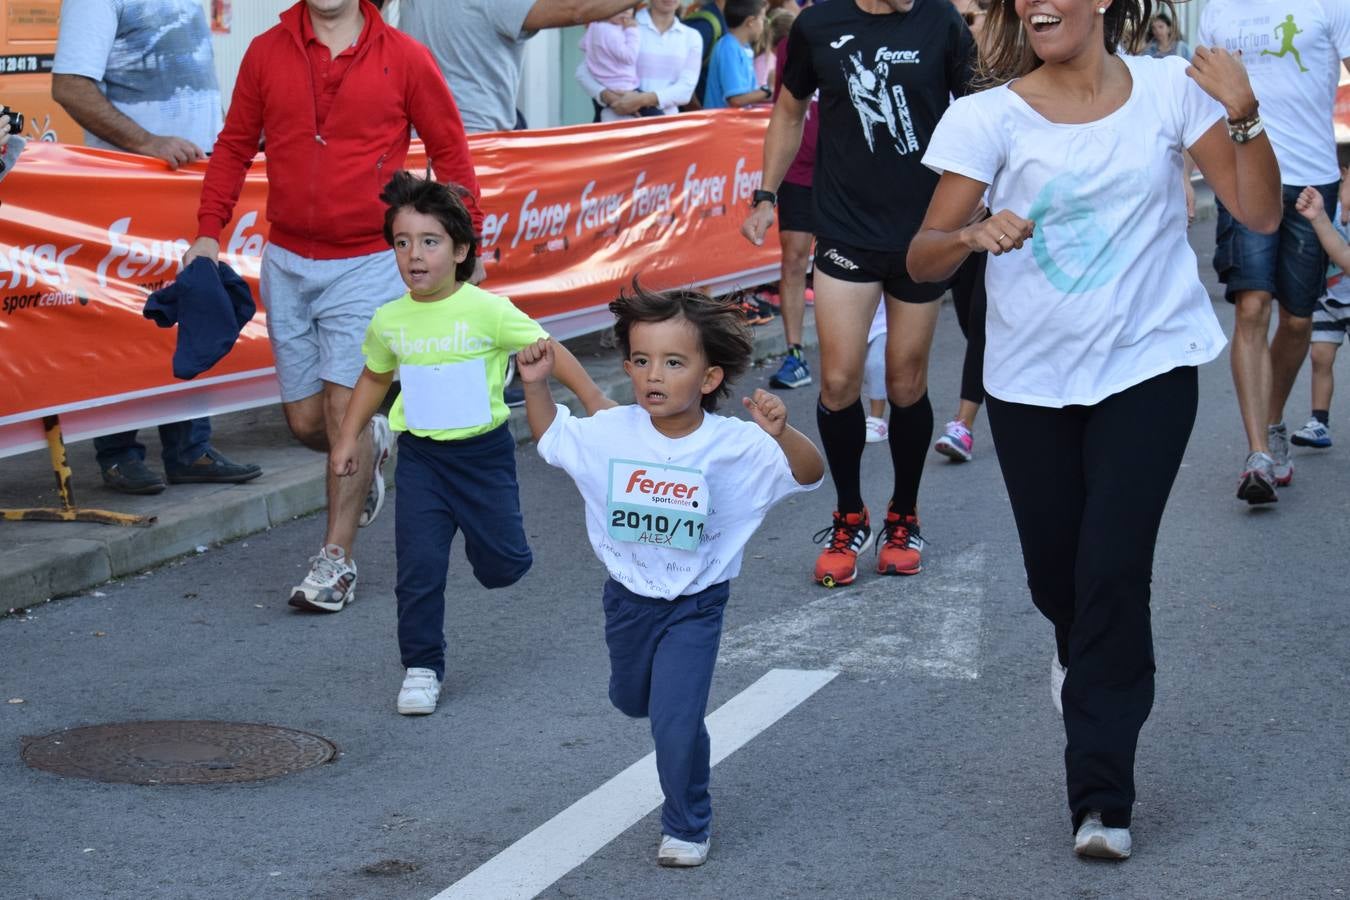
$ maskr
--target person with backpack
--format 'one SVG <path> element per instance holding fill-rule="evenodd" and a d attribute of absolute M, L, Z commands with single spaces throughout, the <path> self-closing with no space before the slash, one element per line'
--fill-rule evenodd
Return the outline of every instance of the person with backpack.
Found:
<path fill-rule="evenodd" d="M 724 13 L 726 0 L 706 0 L 691 10 L 684 18 L 685 24 L 696 31 L 702 40 L 701 65 L 699 79 L 695 89 L 694 98 L 697 103 L 697 108 L 702 108 L 706 89 L 708 72 L 714 49 L 719 40 L 729 31 Z"/>

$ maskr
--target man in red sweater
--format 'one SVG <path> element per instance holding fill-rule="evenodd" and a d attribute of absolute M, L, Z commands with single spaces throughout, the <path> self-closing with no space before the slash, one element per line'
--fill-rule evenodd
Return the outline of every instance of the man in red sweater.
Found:
<path fill-rule="evenodd" d="M 280 23 L 253 40 L 243 58 L 229 111 L 207 168 L 198 213 L 198 236 L 183 258 L 219 257 L 219 235 L 231 219 L 247 171 L 265 134 L 267 159 L 269 242 L 262 260 L 261 289 L 285 415 L 292 433 L 308 447 L 326 453 L 336 436 L 363 362 L 361 340 L 374 309 L 406 291 L 383 235 L 382 186 L 404 166 L 412 127 L 426 143 L 438 179 L 463 186 L 476 231 L 482 225 L 477 183 L 458 109 L 429 51 L 409 37 L 387 26 L 370 0 L 303 0 L 281 14 Z M 369 523 L 379 511 L 385 491 L 381 468 L 389 453 L 392 433 L 384 416 L 376 416 L 359 464 L 370 479 L 327 477 L 328 517 L 324 544 L 304 580 L 291 591 L 291 606 L 335 613 L 352 600 L 357 570 L 351 554 L 357 528 Z"/>

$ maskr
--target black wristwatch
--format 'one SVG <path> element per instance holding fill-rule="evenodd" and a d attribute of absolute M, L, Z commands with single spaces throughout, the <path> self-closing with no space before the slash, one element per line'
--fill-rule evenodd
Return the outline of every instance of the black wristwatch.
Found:
<path fill-rule="evenodd" d="M 775 192 L 760 189 L 753 191 L 751 199 L 751 204 L 752 209 L 757 207 L 761 202 L 768 202 L 775 208 L 777 204 L 777 196 Z"/>

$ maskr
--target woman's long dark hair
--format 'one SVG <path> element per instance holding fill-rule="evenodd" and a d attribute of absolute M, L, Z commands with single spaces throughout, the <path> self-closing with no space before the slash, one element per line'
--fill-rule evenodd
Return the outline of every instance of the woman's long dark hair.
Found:
<path fill-rule="evenodd" d="M 1033 52 L 1015 8 L 1015 0 L 997 0 L 989 8 L 981 40 L 982 51 L 976 81 L 978 88 L 994 87 L 1028 74 L 1043 63 Z M 1176 21 L 1175 0 L 1113 0 L 1103 17 L 1105 50 L 1112 55 L 1120 49 L 1127 53 L 1137 53 L 1148 40 L 1150 23 L 1156 14 L 1168 14 Z"/>

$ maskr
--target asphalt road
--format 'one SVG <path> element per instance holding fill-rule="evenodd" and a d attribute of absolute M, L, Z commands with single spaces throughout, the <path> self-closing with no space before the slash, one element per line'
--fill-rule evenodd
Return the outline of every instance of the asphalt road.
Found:
<path fill-rule="evenodd" d="M 713 856 L 701 870 L 661 870 L 653 863 L 660 818 L 649 813 L 544 890 L 544 897 L 1338 897 L 1350 889 L 1349 654 L 1345 548 L 1350 544 L 1350 441 L 1328 452 L 1296 451 L 1296 479 L 1273 508 L 1251 509 L 1232 498 L 1244 448 L 1225 357 L 1202 370 L 1200 415 L 1158 544 L 1153 609 L 1159 676 L 1155 709 L 1140 741 L 1134 858 L 1122 864 L 1081 861 L 1073 856 L 1062 774 L 1063 728 L 1047 697 L 1051 630 L 1030 605 L 1009 509 L 983 418 L 976 429 L 976 461 L 962 467 L 931 457 L 921 493 L 926 571 L 913 579 L 864 577 L 853 587 L 828 591 L 810 584 L 814 532 L 829 522 L 829 487 L 776 508 L 750 546 L 733 592 L 710 710 L 720 707 L 775 668 L 840 673 L 715 767 Z M 599 598 L 602 570 L 589 551 L 574 487 L 526 446 L 519 451 L 521 494 L 537 563 L 517 586 L 489 593 L 473 582 L 458 548 L 450 566 L 447 691 L 435 716 L 404 719 L 392 708 L 401 677 L 394 635 L 393 517 L 387 512 L 361 535 L 359 601 L 336 617 L 299 614 L 284 602 L 322 536 L 321 519 L 306 519 L 0 622 L 0 701 L 0 744 L 0 896 L 7 898 L 433 897 L 650 752 L 647 728 L 609 707 Z M 142 719 L 218 719 L 292 726 L 328 737 L 343 751 L 335 762 L 288 777 L 233 787 L 138 787 L 65 779 L 23 766 L 19 738 L 76 726 Z M 940 422 L 954 408 L 962 342 L 950 309 L 944 309 L 930 380 Z M 884 444 L 865 453 L 866 499 L 882 508 L 891 477 Z M 792 420 L 813 435 L 814 389 L 787 392 Z M 1289 407 L 1292 423 L 1307 417 L 1306 372 Z M 1350 422 L 1344 388 L 1332 424 Z M 764 384 L 771 369 L 754 369 L 743 387 Z"/>

